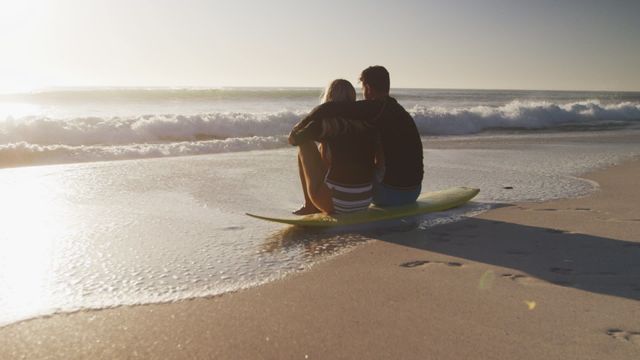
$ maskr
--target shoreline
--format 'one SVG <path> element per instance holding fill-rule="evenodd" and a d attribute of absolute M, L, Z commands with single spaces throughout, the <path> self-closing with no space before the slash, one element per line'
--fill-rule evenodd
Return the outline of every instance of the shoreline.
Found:
<path fill-rule="evenodd" d="M 110 153 L 109 147 L 100 149 L 100 145 L 66 145 L 62 144 L 34 145 L 42 147 L 40 151 L 21 153 L 9 153 L 4 162 L 0 162 L 0 170 L 40 167 L 86 165 L 100 163 L 183 158 L 216 155 L 279 150 L 291 148 L 286 142 L 286 135 L 256 136 L 270 141 L 262 144 L 263 147 L 229 151 L 221 147 L 208 152 L 199 152 L 195 150 L 191 153 L 164 155 L 140 153 L 129 153 L 125 151 L 123 156 Z M 561 139 L 570 143 L 600 142 L 604 139 L 615 140 L 633 141 L 637 139 L 640 133 L 640 128 L 634 127 L 623 129 L 613 128 L 609 129 L 564 131 L 553 128 L 542 130 L 487 130 L 475 133 L 461 134 L 421 134 L 423 147 L 430 150 L 449 149 L 454 145 L 458 149 L 472 149 L 481 144 L 484 149 L 499 149 L 507 143 L 514 143 L 520 145 L 553 143 L 554 139 Z M 210 143 L 240 142 L 257 137 L 227 137 L 206 139 L 186 140 L 174 142 L 152 142 L 145 145 L 163 146 L 167 149 L 184 144 Z M 58 158 L 54 155 L 46 155 L 66 147 L 71 148 L 83 148 L 92 149 L 99 152 L 93 154 L 87 152 L 87 159 Z M 142 144 L 112 144 L 110 147 L 128 150 L 132 150 Z M 23 144 L 27 148 L 32 145 L 24 141 L 15 143 L 0 145 L 0 151 L 7 151 L 2 146 Z M 497 144 L 496 139 L 502 141 Z"/>
<path fill-rule="evenodd" d="M 520 203 L 490 210 L 474 218 L 430 228 L 383 235 L 344 254 L 316 264 L 313 268 L 260 286 L 218 296 L 185 300 L 172 303 L 139 305 L 52 315 L 21 321 L 0 328 L 0 358 L 59 358 L 113 357 L 170 358 L 216 357 L 229 358 L 263 357 L 274 358 L 459 358 L 472 356 L 483 358 L 617 358 L 624 359 L 640 353 L 640 305 L 640 238 L 640 219 L 631 215 L 640 213 L 640 195 L 632 182 L 640 172 L 640 159 L 635 159 L 579 177 L 599 183 L 600 188 L 583 197 L 535 203 Z"/>

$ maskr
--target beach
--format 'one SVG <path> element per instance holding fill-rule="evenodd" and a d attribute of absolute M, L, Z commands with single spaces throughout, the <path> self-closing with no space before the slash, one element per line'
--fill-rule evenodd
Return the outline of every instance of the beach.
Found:
<path fill-rule="evenodd" d="M 355 358 L 452 359 L 469 358 L 496 359 L 631 359 L 640 355 L 640 217 L 640 196 L 635 183 L 640 171 L 638 158 L 583 176 L 599 185 L 598 190 L 585 197 L 530 203 L 507 204 L 467 220 L 421 229 L 407 228 L 385 233 L 343 255 L 335 256 L 304 271 L 264 285 L 219 296 L 155 304 L 53 315 L 11 324 L 0 329 L 0 358 L 59 358 L 263 358 L 294 359 Z"/>
<path fill-rule="evenodd" d="M 143 1 L 22 0 L 0 2 L 0 160 L 0 359 L 499 359 L 503 360 L 640 359 L 640 70 L 639 66 L 640 2 L 536 2 L 414 1 L 368 4 L 332 0 L 314 8 L 291 2 Z M 312 204 L 328 214 L 297 215 L 314 210 Z"/>
<path fill-rule="evenodd" d="M 303 202 L 296 166 L 297 152 L 285 142 L 289 129 L 316 104 L 320 89 L 304 88 L 174 89 L 115 88 L 44 91 L 0 96 L 0 253 L 0 358 L 439 358 L 630 358 L 638 351 L 640 280 L 638 237 L 638 193 L 633 184 L 640 171 L 639 93 L 399 89 L 396 95 L 415 120 L 423 143 L 424 168 L 423 193 L 461 186 L 480 188 L 480 195 L 460 208 L 401 220 L 319 231 L 260 221 L 245 214 L 287 216 Z"/>
<path fill-rule="evenodd" d="M 640 91 L 639 2 L 538 2 L 410 1 L 374 5 L 331 0 L 312 9 L 292 2 L 132 1 L 21 0 L 0 2 L 0 123 L 0 359 L 559 359 L 640 359 Z M 301 215 L 316 206 L 328 214 Z"/>

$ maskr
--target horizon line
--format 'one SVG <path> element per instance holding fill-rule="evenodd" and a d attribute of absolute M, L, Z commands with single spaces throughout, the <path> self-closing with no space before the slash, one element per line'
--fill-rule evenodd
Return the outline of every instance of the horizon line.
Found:
<path fill-rule="evenodd" d="M 122 89 L 151 90 L 164 90 L 168 89 L 179 90 L 198 90 L 251 89 L 323 89 L 325 86 L 304 86 L 282 85 L 258 85 L 252 86 L 242 85 L 238 86 L 232 85 L 190 85 L 186 86 L 162 85 L 154 85 L 152 86 L 144 85 L 74 85 L 66 86 L 51 86 L 37 87 L 30 89 L 0 89 L 0 94 L 4 95 L 13 94 L 23 94 L 44 92 L 66 90 L 81 90 Z M 587 89 L 574 89 L 562 88 L 558 89 L 528 88 L 505 88 L 455 87 L 418 87 L 392 86 L 390 93 L 395 89 L 402 90 L 449 90 L 472 91 L 520 91 L 573 92 L 599 92 L 622 93 L 639 93 L 640 89 L 636 90 Z"/>

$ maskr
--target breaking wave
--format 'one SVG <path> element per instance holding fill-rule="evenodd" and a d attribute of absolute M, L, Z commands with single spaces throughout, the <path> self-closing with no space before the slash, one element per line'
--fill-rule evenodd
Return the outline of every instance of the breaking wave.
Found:
<path fill-rule="evenodd" d="M 515 101 L 503 106 L 497 107 L 480 106 L 460 109 L 451 109 L 417 106 L 410 110 L 421 134 L 426 135 L 455 135 L 472 134 L 491 129 L 551 129 L 572 126 L 578 129 L 582 126 L 588 128 L 599 125 L 605 126 L 609 124 L 636 122 L 640 120 L 640 103 L 627 102 L 603 105 L 597 101 L 588 101 L 565 104 L 561 105 L 547 102 L 525 102 Z"/>
<path fill-rule="evenodd" d="M 106 146 L 92 145 L 71 146 L 67 145 L 40 145 L 21 142 L 4 145 L 0 145 L 0 167 L 26 165 L 34 165 L 117 160 L 194 155 L 257 150 L 266 150 L 284 147 L 288 144 L 286 137 L 281 136 L 277 137 L 254 137 L 188 142 L 178 142 L 158 144 L 135 144 Z"/>
<path fill-rule="evenodd" d="M 106 118 L 94 117 L 67 119 L 56 119 L 45 117 L 8 118 L 0 122 L 0 167 L 17 165 L 126 159 L 203 154 L 240 151 L 272 149 L 286 146 L 286 136 L 294 124 L 304 117 L 305 112 L 282 112 L 261 114 L 247 113 L 215 113 L 195 115 L 147 115 L 127 118 L 119 117 Z M 409 109 L 422 135 L 458 135 L 479 133 L 488 130 L 510 129 L 514 130 L 561 129 L 569 127 L 573 129 L 640 124 L 640 102 L 626 102 L 603 104 L 596 100 L 563 104 L 514 101 L 502 106 L 480 106 L 461 108 L 428 107 L 419 105 Z"/>
<path fill-rule="evenodd" d="M 287 134 L 295 123 L 301 118 L 303 114 L 291 112 L 268 114 L 230 113 L 218 113 L 187 116 L 183 115 L 150 115 L 128 118 L 101 118 L 95 117 L 68 119 L 52 119 L 45 117 L 28 117 L 17 119 L 8 119 L 4 122 L 0 122 L 0 144 L 5 144 L 24 141 L 31 144 L 48 145 L 115 145 L 208 140 L 260 136 L 275 136 Z"/>

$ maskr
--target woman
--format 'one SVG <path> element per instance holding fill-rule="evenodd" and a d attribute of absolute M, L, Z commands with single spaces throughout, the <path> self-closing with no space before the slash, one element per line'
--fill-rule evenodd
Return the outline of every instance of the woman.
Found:
<path fill-rule="evenodd" d="M 292 131 L 289 138 L 290 144 L 299 146 L 298 166 L 306 204 L 293 213 L 300 215 L 322 212 L 329 214 L 336 213 L 346 213 L 367 209 L 372 199 L 372 184 L 376 146 L 374 129 L 363 121 L 340 118 L 325 118 L 321 120 L 306 121 L 304 118 Z M 356 98 L 355 89 L 349 81 L 342 79 L 336 79 L 326 88 L 322 102 L 354 102 Z M 315 142 L 320 142 L 322 151 L 318 149 Z"/>

